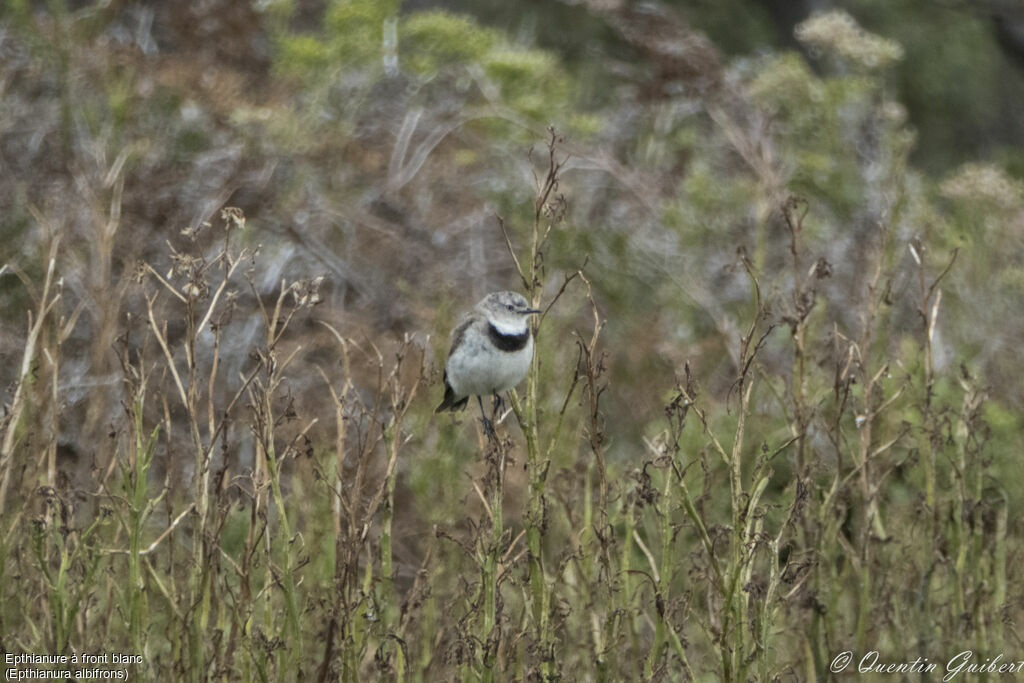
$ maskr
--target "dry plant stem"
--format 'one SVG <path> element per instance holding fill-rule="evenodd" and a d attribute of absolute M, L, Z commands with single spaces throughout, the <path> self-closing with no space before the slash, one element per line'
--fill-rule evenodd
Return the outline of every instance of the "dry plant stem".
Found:
<path fill-rule="evenodd" d="M 366 651 L 375 617 L 368 617 L 365 602 L 375 599 L 373 562 L 367 562 L 361 577 L 359 571 L 360 556 L 371 550 L 370 537 L 371 527 L 378 510 L 382 510 L 380 559 L 381 575 L 376 594 L 381 617 L 389 630 L 384 639 L 395 642 L 396 671 L 404 675 L 407 659 L 404 642 L 401 636 L 393 569 L 391 526 L 398 456 L 409 437 L 403 435 L 402 426 L 424 375 L 422 352 L 408 336 L 397 352 L 394 365 L 386 374 L 383 354 L 371 343 L 371 352 L 366 352 L 327 323 L 321 323 L 332 333 L 341 348 L 344 377 L 342 392 L 335 391 L 325 372 L 321 371 L 333 399 L 336 419 L 335 472 L 330 484 L 335 501 L 335 522 L 337 530 L 335 565 L 335 604 L 327 628 L 323 657 L 318 669 L 318 680 L 329 680 L 337 641 L 341 642 L 342 680 L 358 680 L 362 656 Z M 350 349 L 360 350 L 377 371 L 377 383 L 372 403 L 367 407 L 353 390 Z M 386 460 L 380 482 L 372 485 L 372 494 L 364 504 L 363 500 L 375 455 L 382 444 Z M 402 377 L 411 352 L 414 358 L 416 375 L 412 383 L 404 384 Z M 355 449 L 355 476 L 347 476 L 343 470 L 348 449 Z"/>
<path fill-rule="evenodd" d="M 20 430 L 22 417 L 26 405 L 30 374 L 40 352 L 39 345 L 44 326 L 61 298 L 61 293 L 54 280 L 55 268 L 60 239 L 53 240 L 50 246 L 47 270 L 42 291 L 36 305 L 37 309 L 34 318 L 30 311 L 28 315 L 28 333 L 25 343 L 24 350 L 3 438 L 0 442 L 0 519 L 4 516 L 12 468 L 12 460 L 19 438 L 24 435 Z M 17 517 L 7 533 L 8 538 L 17 523 Z M 51 294 L 54 289 L 59 290 Z"/>
<path fill-rule="evenodd" d="M 918 441 L 925 472 L 925 502 L 931 513 L 931 525 L 932 553 L 939 555 L 935 543 L 942 537 L 941 524 L 941 513 L 936 504 L 938 452 L 933 436 L 940 431 L 939 418 L 935 415 L 933 407 L 935 375 L 933 341 L 942 293 L 938 286 L 955 262 L 958 251 L 954 251 L 946 267 L 932 283 L 928 284 L 924 259 L 925 253 L 924 245 L 915 240 L 909 246 L 910 252 L 918 267 L 919 296 L 918 312 L 922 319 L 924 360 L 923 377 L 922 424 Z M 958 611 L 964 614 L 965 606 L 961 580 L 963 567 L 962 559 L 966 546 L 961 514 L 953 511 L 953 525 L 960 542 L 955 567 L 958 579 L 954 599 Z M 922 624 L 918 634 L 919 642 L 926 642 L 930 639 L 932 630 Z M 957 488 L 961 504 L 961 510 L 967 510 L 964 489 L 960 484 Z M 929 600 L 923 606 L 926 613 L 932 612 Z M 961 460 L 960 474 L 965 473 L 965 463 Z M 926 577 L 923 592 L 928 590 Z M 964 480 L 958 477 L 958 485 Z"/>
<path fill-rule="evenodd" d="M 149 620 L 142 568 L 143 554 L 154 548 L 170 531 L 165 532 L 146 551 L 141 547 L 144 524 L 163 494 L 150 501 L 147 483 L 149 469 L 156 447 L 160 429 L 158 424 L 147 438 L 143 421 L 145 392 L 148 378 L 142 363 L 135 367 L 131 367 L 126 354 L 121 358 L 126 375 L 134 380 L 131 393 L 128 398 L 128 415 L 132 425 L 132 438 L 124 481 L 126 497 L 130 502 L 127 526 L 129 535 L 128 571 L 128 603 L 127 608 L 129 633 L 134 650 L 140 654 L 146 652 L 145 627 Z"/>
<path fill-rule="evenodd" d="M 484 654 L 483 668 L 481 677 L 482 681 L 493 681 L 499 664 L 497 656 L 501 641 L 499 602 L 500 580 L 499 569 L 504 531 L 503 518 L 504 474 L 508 445 L 495 436 L 488 436 L 486 459 L 490 462 L 492 485 L 488 513 L 492 521 L 490 538 L 485 542 L 482 550 L 484 615 L 480 639 L 483 644 Z"/>
<path fill-rule="evenodd" d="M 395 590 L 392 541 L 392 528 L 394 513 L 394 496 L 396 477 L 392 474 L 387 476 L 386 499 L 382 510 L 380 552 L 381 575 L 380 602 L 380 610 L 385 623 L 391 626 L 397 623 L 397 594 Z M 391 422 L 385 429 L 384 443 L 386 451 L 389 455 L 389 463 L 397 457 L 401 435 L 400 420 L 393 417 Z M 396 678 L 403 681 L 405 673 L 405 659 L 402 647 L 396 647 Z"/>
<path fill-rule="evenodd" d="M 671 513 L 675 505 L 675 501 L 672 472 L 666 472 L 663 483 L 663 490 L 655 506 L 657 515 L 661 522 L 660 534 L 661 545 L 659 558 L 656 562 L 653 554 L 646 548 L 638 534 L 634 530 L 634 537 L 648 559 L 650 567 L 655 598 L 656 615 L 654 640 L 644 664 L 644 675 L 649 681 L 654 675 L 656 666 L 662 660 L 666 639 L 692 681 L 694 676 L 680 639 L 671 620 L 666 606 L 671 598 L 670 588 L 676 562 L 672 552 L 673 529 Z M 674 465 L 670 458 L 658 458 L 649 464 L 661 468 L 672 469 Z"/>
<path fill-rule="evenodd" d="M 925 355 L 924 364 L 924 409 L 925 413 L 922 417 L 925 428 L 922 432 L 921 447 L 924 454 L 926 489 L 926 501 L 933 514 L 933 526 L 938 524 L 938 511 L 935 504 L 936 498 L 936 484 L 937 454 L 928 435 L 937 428 L 932 410 L 935 376 L 933 342 L 942 294 L 939 285 L 952 268 L 960 250 L 954 250 L 950 260 L 941 273 L 931 283 L 927 283 L 926 267 L 923 260 L 922 247 L 911 244 L 910 250 L 918 266 L 918 276 L 920 291 L 920 301 L 918 305 L 918 311 L 922 318 L 922 325 L 924 333 L 923 346 Z"/>
<path fill-rule="evenodd" d="M 790 324 L 793 340 L 793 374 L 791 390 L 794 413 L 791 428 L 793 435 L 798 439 L 796 458 L 798 477 L 803 478 L 807 476 L 806 467 L 806 436 L 811 417 L 806 401 L 806 375 L 805 371 L 806 351 L 805 342 L 808 329 L 808 319 L 815 303 L 815 293 L 813 289 L 808 290 L 805 286 L 800 259 L 802 247 L 801 240 L 804 219 L 809 209 L 806 200 L 791 197 L 786 202 L 783 209 L 783 214 L 790 233 L 790 248 L 793 277 L 792 301 L 793 309 Z"/>
<path fill-rule="evenodd" d="M 34 549 L 39 570 L 46 588 L 51 628 L 47 645 L 55 653 L 65 654 L 69 652 L 71 636 L 76 621 L 92 588 L 103 557 L 101 553 L 91 552 L 90 540 L 104 521 L 104 515 L 99 515 L 85 531 L 75 532 L 65 527 L 66 508 L 52 516 L 47 523 L 35 526 L 34 535 Z M 51 571 L 51 559 L 47 551 L 51 543 L 58 553 L 58 567 L 56 573 Z M 54 495 L 47 500 L 48 507 L 56 506 L 65 507 L 66 503 Z M 82 572 L 81 581 L 74 580 L 77 572 Z"/>
<path fill-rule="evenodd" d="M 741 672 L 747 664 L 745 655 L 744 630 L 747 620 L 748 599 L 746 594 L 739 595 L 741 587 L 740 577 L 745 563 L 744 553 L 748 542 L 748 531 L 744 524 L 744 514 L 748 508 L 744 500 L 745 496 L 742 478 L 742 449 L 746 416 L 749 409 L 749 402 L 754 383 L 749 381 L 743 390 L 730 460 L 730 488 L 732 493 L 733 523 L 733 538 L 731 544 L 731 576 L 728 580 L 723 619 L 723 633 L 728 634 L 730 625 L 734 628 L 731 641 L 724 640 L 722 651 L 725 681 L 746 680 Z"/>
<path fill-rule="evenodd" d="M 378 490 L 378 496 L 385 495 L 382 512 L 380 557 L 381 569 L 381 614 L 390 632 L 388 636 L 396 642 L 395 652 L 396 660 L 395 667 L 397 680 L 404 680 L 406 669 L 406 655 L 403 641 L 400 636 L 400 615 L 398 611 L 398 596 L 395 588 L 392 549 L 392 528 L 395 486 L 397 478 L 395 470 L 400 449 L 412 436 L 403 436 L 402 429 L 406 415 L 424 376 L 424 354 L 420 351 L 416 373 L 416 378 L 408 389 L 402 387 L 399 374 L 408 351 L 413 348 L 411 339 L 407 335 L 396 357 L 394 369 L 389 377 L 388 385 L 391 407 L 391 418 L 384 430 L 384 439 L 387 462 L 384 478 L 384 486 Z M 371 508 L 383 504 L 376 498 L 371 504 Z"/>
<path fill-rule="evenodd" d="M 346 453 L 345 443 L 346 431 L 346 422 L 344 418 L 344 405 L 349 393 L 353 388 L 348 348 L 347 342 L 334 327 L 325 322 L 320 323 L 329 330 L 338 342 L 341 354 L 344 382 L 340 393 L 336 391 L 324 371 L 320 369 L 320 373 L 329 389 L 335 409 L 336 430 L 335 449 L 335 494 L 333 504 L 333 510 L 334 528 L 336 537 L 340 535 L 342 528 L 342 476 Z"/>
<path fill-rule="evenodd" d="M 755 537 L 761 533 L 756 511 L 760 498 L 770 479 L 766 458 L 762 460 L 752 473 L 753 488 L 748 492 L 744 485 L 742 459 L 746 424 L 754 385 L 752 367 L 758 352 L 773 328 L 760 332 L 759 323 L 764 316 L 759 284 L 749 263 L 743 259 L 753 287 L 755 311 L 750 327 L 740 341 L 739 362 L 740 374 L 735 383 L 740 397 L 732 445 L 728 453 L 711 429 L 706 415 L 693 401 L 695 397 L 687 386 L 681 392 L 685 409 L 695 411 L 713 448 L 726 464 L 729 472 L 732 515 L 732 530 L 729 560 L 724 566 L 719 562 L 705 524 L 694 505 L 681 473 L 677 472 L 683 507 L 696 526 L 711 563 L 721 597 L 721 636 L 715 639 L 718 644 L 723 681 L 746 681 L 746 672 L 753 660 L 745 643 L 745 633 L 749 620 L 749 594 L 743 589 L 750 581 L 756 549 Z"/>
<path fill-rule="evenodd" d="M 205 675 L 207 667 L 207 645 L 204 635 L 208 624 L 210 603 L 210 577 L 207 564 L 210 515 L 210 460 L 218 435 L 223 428 L 230 408 L 248 386 L 248 380 L 232 400 L 220 425 L 215 427 L 212 392 L 206 398 L 209 404 L 205 412 L 201 407 L 201 377 L 196 360 L 200 335 L 211 319 L 229 282 L 245 256 L 245 251 L 233 259 L 226 236 L 223 248 L 217 259 L 210 263 L 204 262 L 191 273 L 186 296 L 149 266 L 148 273 L 156 276 L 161 285 L 185 305 L 185 321 L 184 350 L 187 371 L 184 378 L 177 368 L 167 335 L 167 325 L 158 323 L 154 308 L 158 293 L 147 297 L 147 311 L 150 330 L 161 349 L 184 410 L 194 453 L 194 498 L 196 521 L 193 529 L 192 570 L 190 578 L 191 608 L 189 635 L 190 674 L 195 679 Z M 205 310 L 197 309 L 199 288 L 197 284 L 213 265 L 220 265 L 223 271 L 220 283 L 209 300 Z M 217 379 L 220 327 L 215 325 L 212 329 L 214 362 L 206 383 L 208 388 L 215 387 Z M 207 441 L 204 445 L 201 428 L 204 412 L 207 418 Z M 221 216 L 228 222 L 226 213 Z M 227 236 L 230 224 L 224 231 Z"/>
<path fill-rule="evenodd" d="M 619 610 L 634 604 L 635 592 L 633 577 L 634 572 L 633 565 L 633 540 L 636 529 L 637 517 L 634 504 L 630 502 L 625 502 L 622 507 L 621 517 L 623 526 L 622 537 L 626 542 L 621 543 L 621 554 L 619 558 L 618 583 L 618 589 L 621 594 L 618 605 Z M 627 658 L 631 666 L 629 672 L 631 679 L 642 679 L 642 651 L 636 618 L 626 618 L 624 628 L 628 628 L 629 647 L 633 650 Z"/>
<path fill-rule="evenodd" d="M 133 143 L 123 147 L 108 168 L 104 168 L 105 159 L 99 158 L 74 172 L 77 187 L 85 197 L 87 207 L 91 214 L 92 233 L 89 240 L 90 252 L 89 277 L 86 283 L 88 294 L 80 304 L 85 307 L 87 300 L 90 314 L 97 322 L 91 343 L 90 356 L 91 367 L 98 373 L 110 370 L 109 353 L 118 329 L 118 320 L 128 283 L 127 277 L 118 282 L 115 278 L 116 251 L 119 245 L 116 239 L 121 222 L 125 182 L 125 166 L 129 157 L 139 150 L 139 145 Z M 108 404 L 108 387 L 102 383 L 97 385 L 82 426 L 85 438 L 97 438 L 103 426 L 105 408 Z"/>
<path fill-rule="evenodd" d="M 533 636 L 541 654 L 541 676 L 551 676 L 555 670 L 553 658 L 554 644 L 549 633 L 548 610 L 550 589 L 545 573 L 543 555 L 543 536 L 545 507 L 544 489 L 550 460 L 543 456 L 537 421 L 537 384 L 539 372 L 539 354 L 535 352 L 528 372 L 525 402 L 521 404 L 515 390 L 510 391 L 511 403 L 526 438 L 529 487 L 525 522 L 527 539 Z M 534 218 L 530 239 L 529 270 L 525 270 L 516 254 L 503 222 L 499 222 L 510 254 L 528 292 L 532 307 L 539 308 L 544 286 L 543 248 L 553 223 L 561 218 L 558 212 L 564 205 L 564 199 L 556 195 L 559 173 L 565 162 L 556 160 L 560 139 L 553 129 L 549 129 L 547 169 L 543 181 L 535 173 L 536 195 Z M 552 219 L 544 230 L 541 225 L 546 214 Z"/>
<path fill-rule="evenodd" d="M 592 335 L 588 343 L 584 344 L 581 339 L 577 341 L 580 356 L 578 366 L 583 368 L 583 385 L 587 402 L 585 415 L 588 443 L 594 456 L 598 471 L 598 512 L 603 535 L 608 527 L 608 485 L 607 470 L 603 446 L 604 440 L 599 404 L 601 395 L 606 387 L 599 385 L 599 376 L 603 370 L 601 366 L 602 360 L 597 353 L 597 344 L 600 333 L 604 326 L 593 298 L 591 283 L 579 270 L 578 275 L 587 287 L 587 297 L 590 302 L 594 323 Z M 610 571 L 611 561 L 608 551 L 607 543 L 603 543 L 602 558 L 606 571 Z"/>
<path fill-rule="evenodd" d="M 281 489 L 281 465 L 288 451 L 278 454 L 275 436 L 277 420 L 274 415 L 273 401 L 284 378 L 284 371 L 302 347 L 296 347 L 287 357 L 279 360 L 276 347 L 294 313 L 294 308 L 282 321 L 281 312 L 284 301 L 290 290 L 286 282 L 282 281 L 280 290 L 273 312 L 269 316 L 260 301 L 266 328 L 266 350 L 259 353 L 263 376 L 250 386 L 250 407 L 254 412 L 259 450 L 257 460 L 264 463 L 279 522 L 284 538 L 283 544 L 284 566 L 275 580 L 283 590 L 286 609 L 287 633 L 291 642 L 285 647 L 279 666 L 279 676 L 294 670 L 301 644 L 298 599 L 295 588 L 295 567 L 296 553 L 290 547 L 295 541 Z M 271 537 L 268 532 L 266 539 L 268 559 L 271 551 Z M 272 568 L 268 561 L 268 572 Z"/>
<path fill-rule="evenodd" d="M 344 381 L 340 394 L 335 388 L 325 372 L 320 368 L 320 373 L 331 394 L 335 416 L 335 447 L 334 472 L 331 483 L 335 543 L 335 590 L 341 593 L 345 575 L 345 564 L 342 559 L 343 537 L 343 511 L 350 512 L 344 504 L 345 498 L 343 468 L 347 451 L 346 444 L 346 429 L 345 404 L 353 387 L 347 340 L 332 326 L 325 322 L 320 323 L 330 331 L 339 344 L 342 361 Z M 318 681 L 322 683 L 328 679 L 334 651 L 334 643 L 339 622 L 339 617 L 337 607 L 328 625 L 324 646 L 324 653 L 318 672 Z"/>
<path fill-rule="evenodd" d="M 793 308 L 788 320 L 792 336 L 793 352 L 791 394 L 793 413 L 790 426 L 790 432 L 797 445 L 796 462 L 797 488 L 810 476 L 807 465 L 807 433 L 815 411 L 807 403 L 808 382 L 806 369 L 807 357 L 806 341 L 809 331 L 809 318 L 816 302 L 816 291 L 806 286 L 805 278 L 801 264 L 803 225 L 810 207 L 806 200 L 792 196 L 785 200 L 782 211 L 790 236 L 790 249 L 793 283 L 791 301 Z M 843 402 L 838 400 L 834 426 L 837 467 L 831 495 L 838 491 L 839 476 L 842 470 L 842 448 L 838 441 Z M 770 633 L 768 628 L 771 618 L 765 618 L 760 635 L 762 640 L 759 661 L 759 671 L 763 677 L 768 669 L 766 644 Z M 813 546 L 815 542 L 815 532 L 810 518 L 804 518 L 802 527 L 803 544 Z M 814 643 L 814 654 L 820 659 L 821 647 L 816 626 L 818 615 L 816 611 L 809 632 Z M 778 580 L 778 563 L 771 563 L 771 573 L 769 579 L 769 593 L 774 594 Z M 843 385 L 839 378 L 846 376 L 845 372 L 836 376 L 834 386 L 837 393 Z M 769 550 L 776 553 L 781 534 L 770 546 Z M 818 266 L 814 266 L 807 275 L 808 279 L 815 276 Z M 819 663 L 818 670 L 823 671 Z"/>
<path fill-rule="evenodd" d="M 32 428 L 29 424 L 32 412 L 42 413 L 43 407 L 33 410 L 36 404 L 29 396 L 32 385 L 40 386 L 38 405 L 49 405 L 50 417 L 45 448 L 40 449 L 40 456 L 34 469 L 25 465 L 21 477 L 22 485 L 48 498 L 54 493 L 57 480 L 56 463 L 60 400 L 58 384 L 62 343 L 69 337 L 82 310 L 81 303 L 68 320 L 58 312 L 62 301 L 63 279 L 54 280 L 59 237 L 50 242 L 48 265 L 42 292 L 37 296 L 30 280 L 19 268 L 12 268 L 35 300 L 36 314 L 28 313 L 28 333 L 12 403 L 6 406 L 4 418 L 0 424 L 0 519 L 4 518 L 4 509 L 14 467 L 14 454 L 18 452 L 22 441 Z M 19 505 L 6 531 L 0 530 L 0 584 L 6 580 L 12 539 L 30 505 Z M 51 601 L 56 597 L 63 606 L 69 604 L 68 592 L 63 583 L 56 587 L 57 593 L 50 593 Z M 36 368 L 43 365 L 44 358 L 49 372 L 49 396 L 41 395 L 47 384 Z M 9 614 L 0 605 L 0 632 L 5 632 Z M 36 483 L 44 474 L 47 486 L 36 489 Z M 62 609 L 50 610 L 55 618 L 66 614 Z M 82 628 L 81 614 L 75 606 L 75 616 Z M 42 215 L 36 214 L 37 221 L 44 222 Z M 10 267 L 6 265 L 0 268 L 0 274 Z M 68 507 L 61 501 L 61 508 L 66 511 Z"/>
<path fill-rule="evenodd" d="M 577 335 L 577 370 L 566 398 L 567 403 L 577 382 L 581 384 L 583 394 L 581 398 L 584 411 L 581 417 L 583 431 L 594 460 L 598 480 L 597 521 L 592 511 L 592 495 L 588 472 L 585 494 L 586 498 L 586 517 L 583 529 L 584 547 L 597 545 L 600 568 L 589 580 L 604 581 L 608 591 L 600 600 L 591 593 L 587 603 L 595 606 L 590 618 L 596 623 L 605 622 L 605 630 L 592 630 L 595 661 L 603 663 L 608 643 L 617 641 L 618 636 L 615 601 L 620 599 L 619 609 L 625 614 L 625 595 L 617 596 L 612 584 L 613 564 L 611 545 L 614 529 L 608 510 L 608 475 L 604 449 L 605 440 L 600 407 L 600 399 L 606 387 L 600 380 L 604 371 L 603 354 L 598 352 L 599 336 L 605 324 L 594 301 L 591 283 L 580 270 L 575 274 L 585 284 L 593 318 L 593 327 L 590 339 L 586 342 Z M 609 654 L 611 660 L 601 671 L 617 671 L 614 648 Z"/>
<path fill-rule="evenodd" d="M 754 558 L 755 545 L 751 526 L 760 496 L 769 481 L 762 469 L 755 472 L 753 490 L 748 493 L 743 484 L 742 458 L 746 423 L 750 410 L 750 400 L 754 385 L 753 374 L 749 372 L 763 343 L 772 331 L 772 326 L 758 336 L 760 322 L 764 315 L 760 286 L 749 262 L 744 258 L 743 263 L 751 280 L 754 294 L 755 312 L 748 332 L 740 341 L 740 374 L 736 382 L 741 397 L 731 452 L 728 457 L 733 518 L 733 537 L 731 543 L 731 576 L 727 585 L 723 618 L 723 633 L 728 633 L 731 619 L 734 630 L 731 646 L 731 661 L 727 661 L 724 650 L 723 657 L 725 680 L 745 680 L 747 669 L 752 660 L 746 656 L 745 629 L 748 622 L 749 594 L 742 588 L 747 583 L 741 580 L 744 573 L 750 571 Z"/>
<path fill-rule="evenodd" d="M 871 403 L 877 383 L 888 370 L 888 365 L 884 364 L 876 371 L 870 369 L 869 360 L 879 307 L 885 294 L 879 290 L 887 254 L 890 248 L 893 230 L 891 225 L 881 225 L 881 242 L 875 256 L 874 272 L 868 286 L 862 334 L 857 347 L 863 398 L 863 402 L 859 412 L 858 451 L 855 467 L 859 470 L 864 517 L 856 549 L 859 562 L 859 594 L 855 640 L 857 651 L 865 651 L 872 587 L 870 571 L 873 550 L 871 540 L 872 531 L 880 539 L 887 538 L 878 507 L 876 495 L 878 489 L 875 480 L 875 471 L 870 459 L 874 421 L 877 414 Z"/>

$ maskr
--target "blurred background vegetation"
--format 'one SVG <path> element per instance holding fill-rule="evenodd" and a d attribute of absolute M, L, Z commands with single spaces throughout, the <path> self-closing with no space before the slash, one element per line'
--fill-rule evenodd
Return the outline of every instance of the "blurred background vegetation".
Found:
<path fill-rule="evenodd" d="M 820 677 L 838 651 L 880 649 L 890 660 L 943 659 L 972 646 L 990 656 L 1020 646 L 1021 582 L 1005 570 L 1024 559 L 1018 482 L 1023 476 L 1019 340 L 1024 332 L 1024 6 L 1011 0 L 728 0 L 723 2 L 328 0 L 92 2 L 10 0 L 0 11 L 0 395 L 5 406 L 0 453 L 0 645 L 4 651 L 130 651 L 146 655 L 145 676 L 173 669 L 180 677 L 409 676 L 424 680 L 472 677 L 659 678 Z M 460 312 L 494 289 L 522 288 L 497 218 L 501 216 L 522 262 L 539 265 L 535 291 L 545 306 L 577 271 L 538 333 L 537 403 L 547 489 L 529 488 L 516 420 L 508 479 L 498 487 L 508 525 L 488 548 L 480 535 L 493 491 L 469 417 L 433 417 L 448 336 Z M 513 579 L 502 588 L 497 632 L 473 597 L 498 546 L 512 576 L 544 576 L 542 621 Z M 588 286 L 600 316 L 599 418 L 584 398 L 584 347 L 594 331 Z M 231 399 L 257 366 L 280 422 Z M 340 570 L 342 525 L 368 511 L 365 531 L 350 532 L 357 580 Z M 535 204 L 548 162 L 552 126 L 561 202 Z M 543 530 L 543 571 L 522 556 L 518 530 Z M 166 358 L 197 372 L 194 401 L 175 390 Z M 284 280 L 295 310 L 279 340 L 271 311 Z M 716 547 L 743 582 L 732 594 L 714 579 Z M 223 299 L 210 298 L 227 253 L 240 259 Z M 121 560 L 160 538 L 148 567 Z M 362 479 L 340 458 L 346 447 L 366 456 Z M 590 513 L 602 479 L 610 488 L 600 504 L 607 530 Z M 216 345 L 192 324 L 213 320 L 224 336 Z M 280 445 L 282 467 L 260 468 L 270 443 Z M 279 508 L 259 492 L 273 480 L 285 493 Z M 293 356 L 279 384 L 271 351 Z M 206 490 L 217 503 L 180 521 Z M 248 558 L 268 568 L 248 584 Z M 543 521 L 523 511 L 536 492 Z M 548 239 L 531 251 L 534 222 Z M 917 639 L 913 653 L 900 648 L 904 631 Z M 189 432 L 200 405 L 204 428 Z"/>

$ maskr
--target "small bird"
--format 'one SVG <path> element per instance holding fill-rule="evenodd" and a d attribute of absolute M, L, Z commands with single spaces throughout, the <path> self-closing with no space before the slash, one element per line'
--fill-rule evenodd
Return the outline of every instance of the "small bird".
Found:
<path fill-rule="evenodd" d="M 500 403 L 499 392 L 507 390 L 521 382 L 526 375 L 534 352 L 534 341 L 528 322 L 528 316 L 542 312 L 530 307 L 526 299 L 516 292 L 503 291 L 488 294 L 466 315 L 454 331 L 444 373 L 445 393 L 442 401 L 435 411 L 463 409 L 471 395 L 476 395 L 480 407 L 483 425 L 488 434 L 493 434 L 493 425 L 484 412 L 481 395 L 493 394 Z"/>

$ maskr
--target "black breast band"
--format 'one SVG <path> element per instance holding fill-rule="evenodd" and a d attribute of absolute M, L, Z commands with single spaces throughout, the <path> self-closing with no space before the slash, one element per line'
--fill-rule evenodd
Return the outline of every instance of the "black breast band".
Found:
<path fill-rule="evenodd" d="M 528 341 L 530 333 L 529 328 L 520 334 L 502 334 L 494 325 L 489 323 L 488 326 L 488 334 L 491 341 L 495 347 L 502 351 L 511 352 L 517 351 L 523 349 L 526 345 Z"/>

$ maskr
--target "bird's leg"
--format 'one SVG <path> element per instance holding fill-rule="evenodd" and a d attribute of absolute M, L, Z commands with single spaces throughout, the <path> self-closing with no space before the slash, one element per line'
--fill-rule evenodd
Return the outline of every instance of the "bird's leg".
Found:
<path fill-rule="evenodd" d="M 496 439 L 496 435 L 493 422 L 489 419 L 487 417 L 484 410 L 481 397 L 477 395 L 478 402 L 481 412 L 481 419 L 486 435 L 490 438 Z"/>
<path fill-rule="evenodd" d="M 504 398 L 497 392 L 493 394 L 492 401 L 492 414 L 496 416 L 500 419 L 504 412 Z"/>

